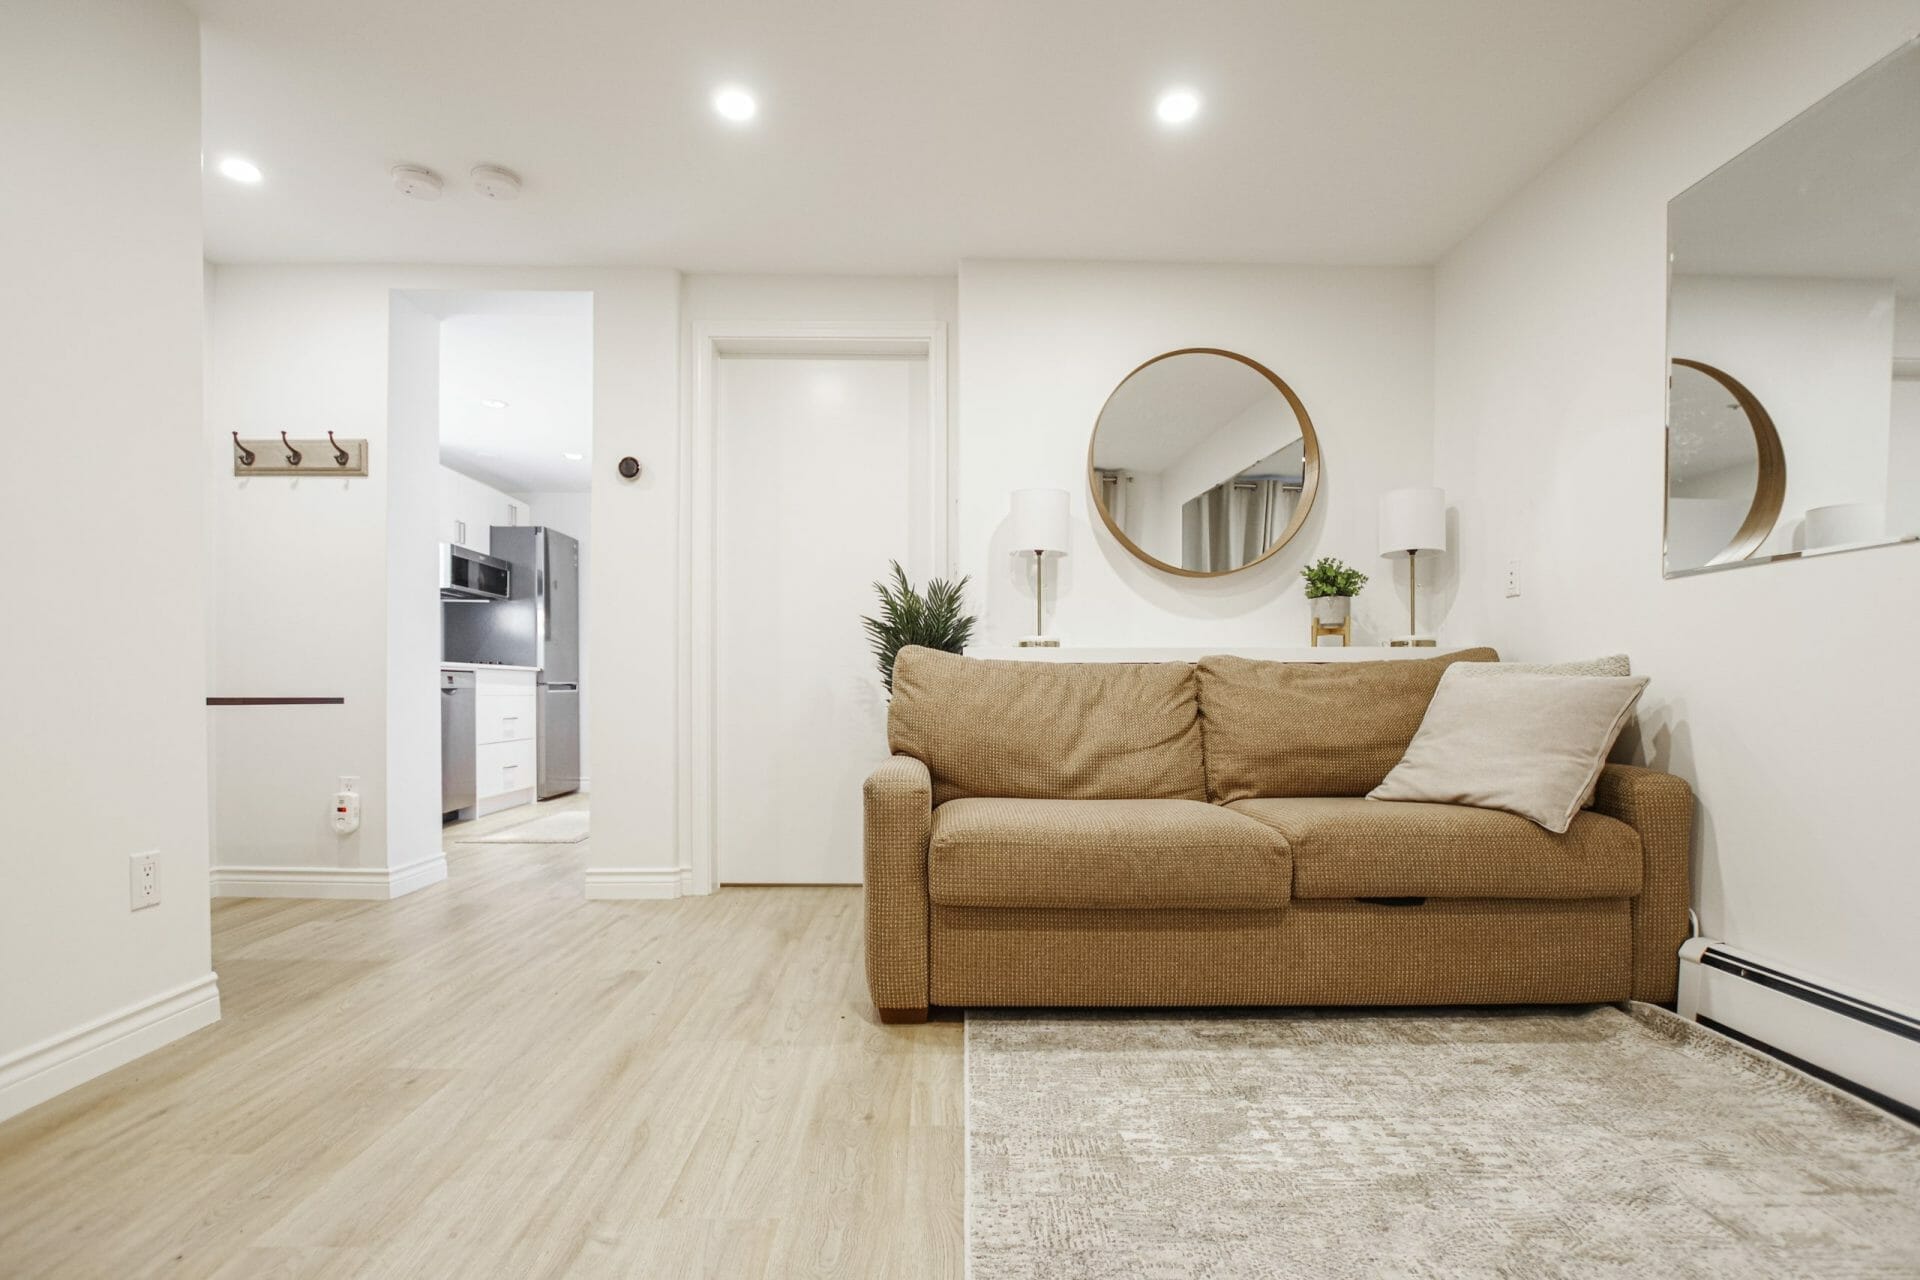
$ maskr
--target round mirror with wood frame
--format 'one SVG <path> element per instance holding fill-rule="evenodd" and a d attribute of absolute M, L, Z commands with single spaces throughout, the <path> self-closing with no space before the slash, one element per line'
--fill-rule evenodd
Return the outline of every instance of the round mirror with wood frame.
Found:
<path fill-rule="evenodd" d="M 1089 447 L 1088 474 L 1091 502 L 1109 531 L 1128 552 L 1154 568 L 1186 577 L 1219 577 L 1253 567 L 1271 557 L 1301 530 L 1317 493 L 1321 465 L 1317 438 L 1305 406 L 1291 388 L 1263 364 L 1235 352 L 1214 348 L 1185 348 L 1161 354 L 1135 368 L 1111 391 L 1096 420 Z"/>
<path fill-rule="evenodd" d="M 1739 562 L 1754 555 L 1768 538 L 1780 516 L 1786 493 L 1786 462 L 1780 437 L 1768 411 L 1747 387 L 1726 371 L 1701 361 L 1673 357 L 1670 371 L 1665 548 L 1667 573 Z"/>

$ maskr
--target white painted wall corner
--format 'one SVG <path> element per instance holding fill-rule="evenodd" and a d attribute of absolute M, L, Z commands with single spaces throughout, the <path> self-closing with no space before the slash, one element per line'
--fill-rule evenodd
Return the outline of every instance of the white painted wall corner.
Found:
<path fill-rule="evenodd" d="M 17 1114 L 219 1020 L 220 1008 L 216 974 L 211 973 L 177 986 L 0 1058 L 0 1121 Z"/>

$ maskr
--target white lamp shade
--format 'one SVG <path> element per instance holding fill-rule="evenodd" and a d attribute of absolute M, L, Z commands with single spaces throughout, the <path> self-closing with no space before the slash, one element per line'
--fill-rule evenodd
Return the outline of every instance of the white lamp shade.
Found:
<path fill-rule="evenodd" d="M 1421 550 L 1442 551 L 1446 546 L 1445 491 L 1435 487 L 1415 487 L 1389 491 L 1380 498 L 1378 526 L 1380 555 L 1387 556 Z"/>
<path fill-rule="evenodd" d="M 1024 489 L 1013 492 L 1010 521 L 1010 544 L 1013 552 L 1029 555 L 1035 551 L 1064 553 L 1068 550 L 1069 493 L 1060 489 Z"/>

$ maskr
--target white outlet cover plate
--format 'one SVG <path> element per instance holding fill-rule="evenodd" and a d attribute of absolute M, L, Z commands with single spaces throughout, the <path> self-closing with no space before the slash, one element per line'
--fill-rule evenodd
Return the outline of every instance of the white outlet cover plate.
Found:
<path fill-rule="evenodd" d="M 137 910 L 156 905 L 160 903 L 159 858 L 157 851 L 149 851 L 130 855 L 129 876 L 130 909 Z"/>

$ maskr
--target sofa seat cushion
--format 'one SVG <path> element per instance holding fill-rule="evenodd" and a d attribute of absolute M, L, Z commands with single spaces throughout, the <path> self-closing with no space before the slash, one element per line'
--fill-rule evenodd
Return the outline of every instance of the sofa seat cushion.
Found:
<path fill-rule="evenodd" d="M 1591 811 L 1580 812 L 1565 835 L 1555 835 L 1517 814 L 1450 804 L 1378 801 L 1360 796 L 1238 800 L 1225 807 L 1266 824 L 1285 839 L 1293 860 L 1293 895 L 1299 899 L 1402 897 L 1545 900 L 1632 897 L 1640 891 L 1643 852 L 1638 834 L 1627 824 Z"/>
<path fill-rule="evenodd" d="M 965 798 L 943 803 L 933 811 L 929 863 L 929 896 L 935 904 L 964 907 L 1154 909 L 1277 909 L 1290 901 L 1291 865 L 1287 844 L 1273 827 L 1225 808 L 1191 800 L 1109 800 Z"/>

